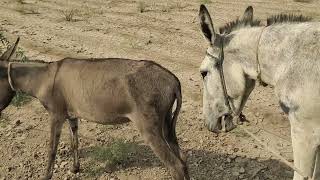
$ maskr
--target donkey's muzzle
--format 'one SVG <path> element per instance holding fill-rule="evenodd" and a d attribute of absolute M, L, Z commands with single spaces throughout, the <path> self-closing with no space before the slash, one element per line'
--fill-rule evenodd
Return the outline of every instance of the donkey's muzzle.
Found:
<path fill-rule="evenodd" d="M 207 127 L 209 131 L 216 133 L 224 132 L 228 132 L 235 128 L 236 126 L 233 122 L 233 116 L 230 114 L 226 114 L 216 119 L 210 123 L 207 124 Z"/>

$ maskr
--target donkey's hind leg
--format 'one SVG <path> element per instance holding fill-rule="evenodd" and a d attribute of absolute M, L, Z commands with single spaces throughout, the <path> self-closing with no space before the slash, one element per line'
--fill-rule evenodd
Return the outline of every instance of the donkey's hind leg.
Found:
<path fill-rule="evenodd" d="M 165 131 L 165 138 L 168 143 L 170 147 L 181 160 L 186 164 L 187 158 L 183 152 L 182 152 L 180 147 L 178 143 L 178 139 L 177 138 L 175 129 L 176 127 L 176 123 L 173 123 L 172 120 L 172 113 L 170 108 L 170 110 L 166 116 L 166 120 L 164 128 L 165 128 L 164 133 Z"/>
<path fill-rule="evenodd" d="M 146 143 L 150 146 L 153 151 L 160 159 L 169 169 L 171 174 L 174 178 L 176 180 L 181 180 L 190 179 L 188 175 L 186 166 L 185 165 L 169 146 L 163 136 L 162 131 L 162 124 L 157 115 L 152 116 L 154 115 L 150 116 L 142 116 L 138 119 L 135 119 L 136 124 Z"/>
<path fill-rule="evenodd" d="M 44 177 L 40 179 L 48 180 L 46 179 L 51 179 L 51 178 L 53 174 L 54 163 L 56 156 L 57 149 L 61 133 L 61 131 L 63 124 L 65 121 L 65 117 L 62 117 L 64 116 L 54 114 L 53 116 L 52 114 L 51 126 L 51 130 L 49 146 L 48 161 L 46 173 Z"/>
<path fill-rule="evenodd" d="M 79 172 L 80 167 L 78 151 L 78 119 L 76 118 L 69 118 L 68 121 L 70 126 L 69 128 L 70 132 L 71 146 L 73 158 L 73 166 L 71 172 L 75 173 Z"/>

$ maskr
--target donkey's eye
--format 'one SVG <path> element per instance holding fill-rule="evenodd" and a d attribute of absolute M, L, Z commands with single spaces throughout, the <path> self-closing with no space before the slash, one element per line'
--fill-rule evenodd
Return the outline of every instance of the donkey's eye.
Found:
<path fill-rule="evenodd" d="M 207 75 L 208 71 L 201 71 L 202 78 L 204 79 Z"/>

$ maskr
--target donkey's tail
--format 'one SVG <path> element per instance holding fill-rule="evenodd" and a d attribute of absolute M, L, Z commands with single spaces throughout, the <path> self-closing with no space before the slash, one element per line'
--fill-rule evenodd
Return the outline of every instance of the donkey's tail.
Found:
<path fill-rule="evenodd" d="M 176 103 L 176 107 L 171 120 L 169 131 L 170 137 L 172 137 L 175 142 L 177 142 L 176 131 L 176 124 L 181 107 L 182 103 L 182 99 L 181 86 L 180 81 L 179 84 L 175 92 L 175 99 L 177 100 Z"/>

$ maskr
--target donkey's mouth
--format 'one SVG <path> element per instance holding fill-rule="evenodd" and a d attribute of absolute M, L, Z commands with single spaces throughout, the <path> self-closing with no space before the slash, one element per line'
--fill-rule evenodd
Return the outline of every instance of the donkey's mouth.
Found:
<path fill-rule="evenodd" d="M 221 123 L 221 128 L 222 126 L 221 131 L 224 132 L 228 132 L 235 128 L 235 126 L 233 122 L 233 116 L 230 114 L 226 114 L 224 115 L 219 118 Z"/>
<path fill-rule="evenodd" d="M 211 131 L 215 133 L 225 132 L 229 132 L 230 131 L 236 127 L 233 122 L 233 116 L 230 114 L 226 114 L 221 116 L 217 119 L 216 118 L 216 123 L 214 123 L 214 126 L 208 126 L 209 131 Z"/>

